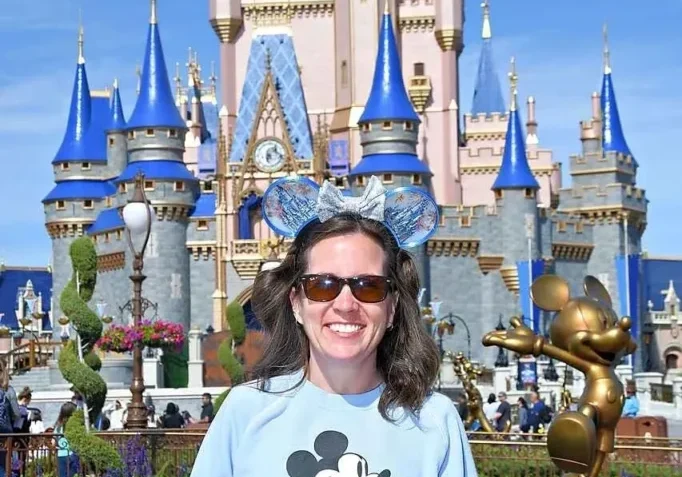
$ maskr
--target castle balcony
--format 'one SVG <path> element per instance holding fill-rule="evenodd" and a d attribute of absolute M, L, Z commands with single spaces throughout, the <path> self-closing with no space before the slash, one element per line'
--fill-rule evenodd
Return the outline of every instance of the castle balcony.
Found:
<path fill-rule="evenodd" d="M 241 279 L 254 279 L 260 270 L 261 266 L 266 260 L 274 258 L 280 260 L 284 259 L 292 240 L 284 240 L 282 244 L 277 244 L 275 240 L 271 239 L 244 239 L 242 240 L 233 240 L 230 244 L 230 259 L 237 273 Z"/>

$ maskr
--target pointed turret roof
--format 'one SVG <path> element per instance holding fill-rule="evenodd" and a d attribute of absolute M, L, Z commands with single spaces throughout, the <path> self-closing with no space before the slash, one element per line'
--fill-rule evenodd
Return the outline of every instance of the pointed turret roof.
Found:
<path fill-rule="evenodd" d="M 612 72 L 610 62 L 610 55 L 607 37 L 607 28 L 605 24 L 604 31 L 604 68 L 601 92 L 602 126 L 602 145 L 605 152 L 612 151 L 632 156 L 624 135 L 617 105 L 612 76 Z"/>
<path fill-rule="evenodd" d="M 157 21 L 156 6 L 156 0 L 151 0 L 151 15 L 147 39 L 144 62 L 140 82 L 140 90 L 135 108 L 128 122 L 128 129 L 155 127 L 164 127 L 181 129 L 186 127 L 185 122 L 178 111 L 171 88 L 166 65 Z"/>
<path fill-rule="evenodd" d="M 365 123 L 373 121 L 389 120 L 420 121 L 406 91 L 402 73 L 402 67 L 399 55 L 390 12 L 388 8 L 389 2 L 386 2 L 386 9 L 383 15 L 379 35 L 379 42 L 372 87 L 363 112 L 358 122 Z"/>
<path fill-rule="evenodd" d="M 97 149 L 87 134 L 91 119 L 91 98 L 85 65 L 84 48 L 84 30 L 80 25 L 78 37 L 78 59 L 67 125 L 62 143 L 52 163 L 54 164 L 62 162 L 95 159 L 90 151 Z"/>
<path fill-rule="evenodd" d="M 504 113 L 506 109 L 504 103 L 499 79 L 495 69 L 492 48 L 492 34 L 490 20 L 490 8 L 487 0 L 482 4 L 483 10 L 483 15 L 482 38 L 483 42 L 480 55 L 471 112 L 472 115 L 499 113 Z"/>
<path fill-rule="evenodd" d="M 528 163 L 525 147 L 525 138 L 518 110 L 517 97 L 517 85 L 518 77 L 515 70 L 515 63 L 512 57 L 512 70 L 509 75 L 511 86 L 511 104 L 502 162 L 498 175 L 493 185 L 492 190 L 509 189 L 539 189 L 539 185 L 532 172 Z"/>
<path fill-rule="evenodd" d="M 126 129 L 126 123 L 123 111 L 118 82 L 117 78 L 114 80 L 111 104 L 111 121 L 109 125 L 108 130 L 114 131 L 118 131 Z"/>

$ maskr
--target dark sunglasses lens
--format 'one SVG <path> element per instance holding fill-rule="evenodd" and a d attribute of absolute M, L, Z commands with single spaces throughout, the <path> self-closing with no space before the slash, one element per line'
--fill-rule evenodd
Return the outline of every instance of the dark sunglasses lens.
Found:
<path fill-rule="evenodd" d="M 388 283 L 386 279 L 382 277 L 372 276 L 356 278 L 352 284 L 352 291 L 355 297 L 359 300 L 366 303 L 377 303 L 382 301 L 386 298 L 388 291 Z"/>
<path fill-rule="evenodd" d="M 317 276 L 308 278 L 303 281 L 303 285 L 305 294 L 308 299 L 322 302 L 334 300 L 339 295 L 340 289 L 340 284 L 338 280 L 333 277 L 325 276 Z"/>

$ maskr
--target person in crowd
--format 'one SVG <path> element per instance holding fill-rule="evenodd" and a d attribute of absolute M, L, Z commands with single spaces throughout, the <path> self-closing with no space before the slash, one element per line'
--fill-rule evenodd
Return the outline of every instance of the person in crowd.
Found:
<path fill-rule="evenodd" d="M 148 428 L 155 428 L 157 427 L 157 423 L 155 417 L 155 405 L 150 403 L 151 404 L 147 404 L 147 412 Z"/>
<path fill-rule="evenodd" d="M 495 426 L 495 415 L 500 404 L 498 403 L 494 393 L 490 393 L 488 397 L 487 401 L 483 406 L 483 410 L 484 414 L 493 426 Z"/>
<path fill-rule="evenodd" d="M 44 423 L 42 419 L 42 414 L 40 410 L 36 409 L 32 411 L 30 419 L 30 427 L 29 432 L 32 434 L 40 434 L 45 432 L 45 427 Z"/>
<path fill-rule="evenodd" d="M 170 402 L 167 405 L 165 413 L 160 417 L 159 422 L 159 427 L 167 429 L 179 429 L 184 427 L 185 421 L 181 414 L 180 414 L 178 406 L 174 403 Z"/>
<path fill-rule="evenodd" d="M 214 411 L 212 401 L 212 397 L 210 393 L 204 393 L 202 396 L 202 407 L 200 417 L 200 422 L 208 423 L 212 422 L 213 418 Z"/>
<path fill-rule="evenodd" d="M 622 412 L 622 417 L 636 417 L 639 413 L 640 408 L 638 399 L 636 395 L 636 388 L 633 386 L 626 386 L 626 396 Z"/>
<path fill-rule="evenodd" d="M 534 433 L 538 433 L 542 427 L 544 429 L 551 420 L 549 409 L 544 402 L 540 399 L 539 394 L 535 391 L 531 391 L 529 398 L 530 402 L 528 417 L 528 421 L 529 429 Z"/>
<path fill-rule="evenodd" d="M 530 428 L 528 421 L 528 413 L 529 415 L 528 403 L 524 397 L 519 397 L 517 401 L 517 405 L 518 411 L 517 413 L 518 417 L 518 424 L 520 432 L 524 433 L 528 433 Z"/>
<path fill-rule="evenodd" d="M 497 397 L 499 404 L 495 413 L 493 419 L 495 423 L 494 428 L 499 432 L 503 432 L 508 429 L 509 424 L 511 421 L 511 406 L 507 399 L 506 392 L 500 391 Z"/>
<path fill-rule="evenodd" d="M 233 388 L 207 432 L 192 470 L 192 477 L 234 477 L 342 475 L 409 475 L 413 477 L 475 477 L 476 470 L 461 419 L 450 399 L 433 390 L 441 363 L 438 348 L 423 326 L 418 305 L 419 281 L 415 261 L 405 248 L 423 243 L 437 226 L 437 207 L 430 196 L 409 187 L 400 189 L 400 195 L 388 195 L 377 177 L 369 178 L 362 197 L 347 197 L 328 181 L 320 188 L 307 179 L 293 177 L 273 182 L 262 198 L 264 220 L 280 235 L 296 237 L 279 267 L 261 271 L 254 281 L 252 307 L 268 338 L 262 359 L 253 371 L 255 381 Z"/>
<path fill-rule="evenodd" d="M 124 422 L 126 411 L 126 409 L 119 400 L 116 400 L 110 413 L 109 417 L 111 430 L 119 430 L 124 429 Z"/>
<path fill-rule="evenodd" d="M 57 437 L 57 449 L 58 471 L 58 477 L 72 477 L 77 475 L 80 469 L 77 457 L 73 452 L 68 441 L 64 435 L 64 427 L 69 419 L 78 408 L 73 402 L 67 402 L 62 405 L 57 419 L 55 423 L 53 432 Z"/>

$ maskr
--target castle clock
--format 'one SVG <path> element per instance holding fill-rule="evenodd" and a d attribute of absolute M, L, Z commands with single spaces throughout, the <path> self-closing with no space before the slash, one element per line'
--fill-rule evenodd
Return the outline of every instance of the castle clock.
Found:
<path fill-rule="evenodd" d="M 253 159 L 257 167 L 264 172 L 275 172 L 281 169 L 284 164 L 286 157 L 285 149 L 281 141 L 273 138 L 269 138 L 260 142 L 255 148 L 253 155 Z"/>

